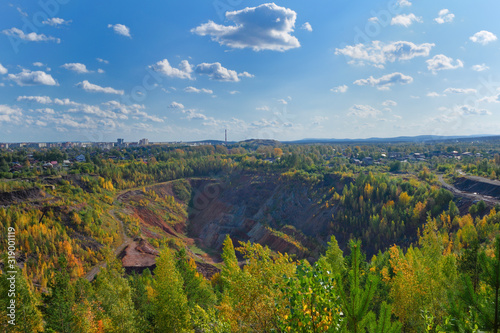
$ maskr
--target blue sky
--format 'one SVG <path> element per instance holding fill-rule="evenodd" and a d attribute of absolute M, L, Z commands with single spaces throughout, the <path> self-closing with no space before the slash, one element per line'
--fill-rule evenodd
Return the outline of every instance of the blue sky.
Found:
<path fill-rule="evenodd" d="M 428 134 L 445 135 L 500 134 L 500 78 L 499 2 L 482 0 L 477 2 L 392 0 L 284 1 L 267 2 L 234 0 L 195 1 L 107 1 L 45 0 L 28 2 L 12 0 L 0 3 L 0 142 L 37 141 L 115 141 L 119 136 L 129 142 L 148 137 L 152 141 L 185 141 L 205 139 L 223 139 L 227 127 L 230 141 L 257 138 L 288 140 L 307 138 L 357 138 Z"/>

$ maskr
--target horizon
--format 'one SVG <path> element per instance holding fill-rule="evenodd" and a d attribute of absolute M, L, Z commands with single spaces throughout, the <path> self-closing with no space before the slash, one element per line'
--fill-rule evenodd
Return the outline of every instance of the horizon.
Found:
<path fill-rule="evenodd" d="M 230 141 L 237 142 L 257 137 L 285 142 L 307 140 L 360 140 L 406 136 L 472 136 L 476 135 L 495 136 L 500 134 L 500 79 L 494 74 L 500 67 L 497 17 L 500 4 L 491 0 L 472 4 L 447 0 L 439 3 L 425 4 L 404 0 L 395 0 L 373 3 L 368 0 L 306 3 L 297 0 L 268 2 L 219 0 L 193 5 L 187 2 L 127 4 L 114 0 L 103 3 L 94 0 L 83 3 L 53 0 L 54 7 L 14 0 L 0 5 L 0 48 L 0 142 L 114 142 L 122 136 L 132 142 L 147 138 L 152 142 L 194 142 L 224 138 L 223 129 L 227 127 Z"/>

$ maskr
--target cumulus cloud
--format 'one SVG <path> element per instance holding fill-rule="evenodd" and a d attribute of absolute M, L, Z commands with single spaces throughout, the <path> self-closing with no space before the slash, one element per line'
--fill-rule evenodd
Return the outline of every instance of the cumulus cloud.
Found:
<path fill-rule="evenodd" d="M 172 102 L 169 106 L 169 108 L 178 109 L 184 109 L 184 105 L 180 103 L 173 101 L 175 102 Z"/>
<path fill-rule="evenodd" d="M 397 102 L 396 102 L 392 100 L 387 100 L 383 102 L 382 105 L 387 107 L 396 106 L 397 106 Z"/>
<path fill-rule="evenodd" d="M 331 92 L 339 93 L 343 93 L 347 92 L 348 88 L 348 86 L 346 85 L 342 85 L 340 86 L 335 87 L 329 90 L 333 91 Z"/>
<path fill-rule="evenodd" d="M 187 110 L 182 110 L 182 114 L 186 114 L 186 119 L 191 120 L 208 120 L 208 117 L 194 109 L 185 109 Z"/>
<path fill-rule="evenodd" d="M 67 21 L 61 18 L 54 17 L 42 22 L 42 24 L 48 25 L 56 27 L 62 25 L 67 25 L 72 22 L 71 20 Z"/>
<path fill-rule="evenodd" d="M 366 79 L 355 80 L 354 84 L 359 85 L 369 85 L 373 87 L 377 87 L 377 89 L 382 90 L 389 90 L 391 86 L 397 83 L 402 84 L 408 84 L 413 82 L 413 78 L 398 72 L 393 73 L 385 75 L 379 78 L 375 78 L 372 76 Z"/>
<path fill-rule="evenodd" d="M 60 39 L 51 36 L 47 36 L 43 34 L 38 34 L 34 32 L 33 32 L 26 34 L 20 29 L 14 27 L 10 29 L 3 30 L 2 33 L 8 36 L 20 39 L 29 42 L 45 42 L 52 41 L 58 43 L 60 43 Z"/>
<path fill-rule="evenodd" d="M 108 28 L 112 28 L 116 34 L 131 38 L 130 29 L 126 26 L 122 24 L 118 24 L 112 25 L 113 24 L 108 24 Z"/>
<path fill-rule="evenodd" d="M 192 79 L 191 74 L 193 71 L 192 65 L 186 60 L 181 61 L 178 68 L 172 67 L 167 59 L 163 59 L 165 60 L 160 61 L 153 65 L 149 66 L 149 68 L 163 75 L 170 77 L 184 79 Z"/>
<path fill-rule="evenodd" d="M 234 95 L 239 93 L 241 92 L 235 90 L 233 91 L 229 91 L 229 94 Z"/>
<path fill-rule="evenodd" d="M 55 104 L 60 105 L 73 106 L 77 106 L 81 104 L 76 102 L 69 100 L 71 99 L 65 98 L 63 99 L 55 98 L 54 101 Z"/>
<path fill-rule="evenodd" d="M 291 49 L 301 47 L 298 39 L 291 34 L 294 30 L 297 13 L 293 10 L 278 6 L 272 2 L 255 7 L 248 7 L 242 10 L 226 12 L 225 16 L 228 21 L 234 22 L 234 25 L 221 25 L 211 21 L 201 25 L 190 31 L 201 36 L 211 36 L 212 40 L 220 44 L 239 49 L 250 48 L 255 51 L 267 50 L 278 51 L 285 51 Z"/>
<path fill-rule="evenodd" d="M 38 67 L 42 67 L 46 65 L 40 62 L 35 62 L 34 61 L 33 66 Z"/>
<path fill-rule="evenodd" d="M 59 85 L 52 76 L 42 71 L 34 71 L 24 70 L 20 73 L 16 74 L 9 74 L 8 77 L 11 80 L 15 82 L 20 86 L 46 85 L 53 86 Z"/>
<path fill-rule="evenodd" d="M 212 90 L 203 88 L 199 89 L 195 87 L 191 86 L 187 86 L 189 87 L 184 88 L 184 91 L 190 93 L 202 93 L 213 94 L 213 92 Z"/>
<path fill-rule="evenodd" d="M 20 121 L 23 114 L 21 109 L 17 108 L 18 107 L 13 107 L 6 105 L 0 105 L 0 122 L 18 122 Z"/>
<path fill-rule="evenodd" d="M 498 39 L 496 35 L 491 32 L 483 30 L 481 31 L 476 33 L 472 36 L 469 39 L 475 43 L 479 43 L 480 44 L 485 45 Z"/>
<path fill-rule="evenodd" d="M 438 17 L 433 20 L 439 24 L 450 23 L 453 21 L 453 20 L 455 16 L 454 14 L 450 13 L 448 9 L 443 9 L 439 11 L 438 16 Z"/>
<path fill-rule="evenodd" d="M 477 93 L 477 90 L 472 88 L 462 89 L 464 88 L 448 88 L 444 90 L 444 93 L 459 94 L 470 94 Z"/>
<path fill-rule="evenodd" d="M 381 115 L 381 111 L 372 107 L 373 106 L 367 105 L 357 105 L 357 104 L 348 109 L 350 110 L 347 115 L 349 116 L 353 116 L 359 118 L 366 118 L 370 117 L 373 118 L 378 116 Z"/>
<path fill-rule="evenodd" d="M 253 78 L 256 76 L 254 75 L 249 73 L 245 71 L 241 73 L 238 73 L 239 78 L 240 77 L 247 78 Z"/>
<path fill-rule="evenodd" d="M 88 92 L 93 92 L 91 93 L 99 92 L 109 94 L 114 94 L 123 95 L 125 91 L 121 90 L 117 90 L 113 88 L 109 87 L 102 87 L 98 85 L 90 83 L 89 81 L 85 80 L 83 81 L 78 83 L 76 86 Z"/>
<path fill-rule="evenodd" d="M 35 111 L 39 113 L 46 114 L 55 114 L 55 113 L 54 109 L 48 108 L 42 108 L 40 109 L 36 109 Z"/>
<path fill-rule="evenodd" d="M 61 67 L 75 72 L 80 74 L 89 73 L 91 72 L 87 69 L 85 64 L 79 63 L 67 63 L 61 66 Z"/>
<path fill-rule="evenodd" d="M 289 104 L 288 103 L 285 99 L 278 99 L 278 103 L 285 105 Z"/>
<path fill-rule="evenodd" d="M 422 23 L 422 18 L 416 16 L 412 13 L 408 14 L 404 14 L 398 15 L 392 18 L 391 21 L 391 25 L 400 25 L 406 27 L 410 26 L 414 22 Z"/>
<path fill-rule="evenodd" d="M 437 71 L 444 70 L 450 70 L 459 68 L 463 67 L 463 63 L 462 61 L 458 59 L 454 60 L 450 57 L 448 57 L 442 54 L 439 54 L 430 59 L 426 61 L 428 70 L 429 70 L 435 74 L 436 74 Z"/>
<path fill-rule="evenodd" d="M 236 82 L 240 81 L 239 77 L 237 72 L 233 70 L 230 70 L 224 67 L 218 62 L 214 63 L 203 63 L 196 66 L 195 72 L 199 74 L 208 75 L 212 80 L 232 82 Z"/>
<path fill-rule="evenodd" d="M 301 29 L 311 32 L 313 31 L 311 24 L 309 22 L 305 22 L 301 27 Z"/>
<path fill-rule="evenodd" d="M 109 61 L 101 58 L 96 58 L 97 61 L 101 63 L 108 64 L 109 64 Z"/>
<path fill-rule="evenodd" d="M 439 93 L 435 92 L 429 92 L 428 94 L 427 92 L 427 97 L 440 97 L 441 95 Z"/>
<path fill-rule="evenodd" d="M 489 69 L 489 68 L 486 64 L 482 63 L 484 64 L 480 64 L 474 65 L 472 66 L 471 69 L 478 72 L 484 71 Z"/>
<path fill-rule="evenodd" d="M 24 101 L 35 102 L 41 104 L 52 104 L 52 99 L 48 96 L 18 96 L 17 99 L 17 101 Z"/>
<path fill-rule="evenodd" d="M 4 75 L 8 73 L 8 71 L 1 63 L 0 65 L 0 75 Z"/>
<path fill-rule="evenodd" d="M 493 114 L 489 111 L 485 109 L 479 109 L 473 106 L 467 105 L 464 105 L 456 107 L 456 111 L 461 115 L 490 115 Z"/>
<path fill-rule="evenodd" d="M 352 59 L 349 63 L 362 65 L 368 63 L 377 67 L 382 67 L 387 62 L 391 62 L 409 60 L 419 56 L 424 57 L 429 56 L 431 49 L 436 45 L 431 43 L 424 43 L 419 45 L 406 41 L 399 41 L 386 44 L 379 41 L 374 41 L 370 44 L 358 44 L 335 50 L 335 55 L 343 55 Z"/>
<path fill-rule="evenodd" d="M 403 7 L 407 7 L 412 5 L 412 3 L 408 0 L 398 0 L 397 3 L 398 6 Z"/>

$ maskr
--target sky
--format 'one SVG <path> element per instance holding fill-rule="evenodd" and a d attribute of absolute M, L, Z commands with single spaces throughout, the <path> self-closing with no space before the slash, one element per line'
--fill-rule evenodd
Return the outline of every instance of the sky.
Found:
<path fill-rule="evenodd" d="M 287 141 L 308 138 L 360 138 L 417 135 L 453 135 L 500 134 L 500 49 L 498 17 L 500 2 L 491 0 L 467 1 L 375 0 L 294 0 L 267 2 L 249 0 L 169 1 L 154 0 L 146 1 L 7 0 L 0 2 L 0 142 L 111 141 L 121 138 L 130 143 L 146 137 L 153 142 L 189 141 L 223 138 L 227 128 L 229 141 L 257 138 Z"/>

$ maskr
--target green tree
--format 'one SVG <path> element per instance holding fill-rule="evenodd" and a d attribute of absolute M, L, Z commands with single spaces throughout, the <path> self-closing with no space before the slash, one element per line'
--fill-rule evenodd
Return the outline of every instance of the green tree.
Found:
<path fill-rule="evenodd" d="M 351 259 L 350 268 L 349 268 L 347 280 L 343 281 L 342 277 L 337 277 L 338 285 L 338 290 L 340 297 L 342 309 L 345 313 L 348 331 L 356 333 L 363 332 L 367 324 L 368 324 L 370 305 L 376 290 L 378 280 L 376 276 L 367 272 L 361 267 L 362 263 L 361 246 L 360 241 L 356 241 L 350 240 Z"/>
<path fill-rule="evenodd" d="M 59 269 L 55 274 L 54 278 L 50 280 L 48 285 L 50 292 L 43 295 L 43 310 L 46 329 L 51 329 L 57 332 L 64 333 L 72 333 L 72 324 L 74 316 L 72 311 L 72 307 L 74 303 L 74 294 L 70 284 L 70 278 L 68 272 L 69 271 L 66 258 L 62 256 L 59 259 Z"/>
<path fill-rule="evenodd" d="M 5 272 L 0 275 L 0 318 L 1 322 L 0 327 L 3 332 L 21 332 L 25 333 L 40 332 L 43 330 L 42 319 L 42 315 L 38 308 L 38 301 L 34 293 L 31 289 L 23 272 L 16 266 L 8 271 L 16 272 L 9 274 Z M 15 317 L 9 316 L 11 304 L 11 299 L 15 301 L 14 305 L 15 309 Z M 9 297 L 9 291 L 12 281 L 15 285 L 14 297 Z M 8 323 L 14 319 L 15 326 Z M 4 258 L 4 263 L 8 262 Z"/>
<path fill-rule="evenodd" d="M 96 298 L 101 305 L 104 311 L 111 321 L 110 332 L 122 333 L 129 332 L 131 333 L 136 332 L 136 322 L 137 314 L 132 301 L 131 290 L 130 286 L 125 278 L 121 276 L 121 267 L 109 267 L 101 270 L 97 277 L 95 284 L 95 292 Z"/>
<path fill-rule="evenodd" d="M 157 266 L 155 270 L 155 287 L 156 291 L 155 304 L 155 324 L 157 332 L 168 332 L 177 333 L 190 331 L 190 316 L 187 297 L 183 289 L 183 282 L 182 277 L 175 267 L 174 257 L 171 249 L 165 248 L 161 253 L 156 262 Z"/>

